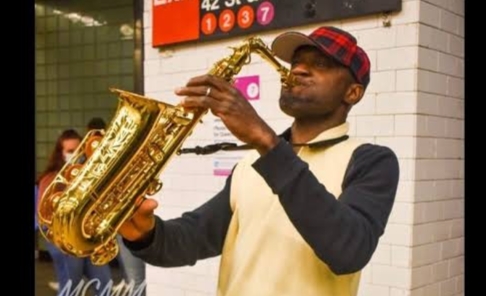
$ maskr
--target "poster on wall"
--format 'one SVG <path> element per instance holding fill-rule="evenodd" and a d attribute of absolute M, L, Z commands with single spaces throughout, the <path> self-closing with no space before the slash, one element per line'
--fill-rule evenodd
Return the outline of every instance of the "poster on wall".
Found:
<path fill-rule="evenodd" d="M 159 47 L 199 41 L 200 42 L 215 40 L 273 30 L 320 23 L 328 21 L 381 13 L 401 11 L 401 0 L 306 0 L 302 1 L 296 0 L 153 0 L 152 13 L 152 47 Z"/>
<path fill-rule="evenodd" d="M 250 76 L 235 77 L 234 84 L 236 87 L 255 109 L 259 110 L 260 94 L 260 79 L 258 75 L 254 75 Z M 247 152 L 245 149 L 240 151 L 224 151 L 216 153 L 213 162 L 213 174 L 216 176 L 226 176 L 230 174 L 234 166 Z M 222 143 L 224 142 L 235 143 L 239 145 L 244 144 L 231 134 L 224 124 L 218 117 L 213 120 L 213 133 L 214 143 Z"/>

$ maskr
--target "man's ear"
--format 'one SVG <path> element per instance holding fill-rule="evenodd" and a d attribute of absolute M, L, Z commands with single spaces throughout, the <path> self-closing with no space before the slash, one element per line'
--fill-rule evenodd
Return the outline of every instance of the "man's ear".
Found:
<path fill-rule="evenodd" d="M 357 83 L 353 83 L 351 84 L 350 84 L 346 92 L 346 94 L 344 100 L 348 105 L 352 106 L 358 103 L 362 98 L 364 93 L 364 89 L 363 85 Z"/>

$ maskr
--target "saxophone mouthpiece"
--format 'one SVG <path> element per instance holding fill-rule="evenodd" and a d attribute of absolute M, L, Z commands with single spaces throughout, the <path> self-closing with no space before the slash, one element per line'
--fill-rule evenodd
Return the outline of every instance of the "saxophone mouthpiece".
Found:
<path fill-rule="evenodd" d="M 296 86 L 300 85 L 300 83 L 296 77 L 290 73 L 289 73 L 285 80 L 284 78 L 283 84 L 282 82 L 284 88 L 290 89 Z"/>

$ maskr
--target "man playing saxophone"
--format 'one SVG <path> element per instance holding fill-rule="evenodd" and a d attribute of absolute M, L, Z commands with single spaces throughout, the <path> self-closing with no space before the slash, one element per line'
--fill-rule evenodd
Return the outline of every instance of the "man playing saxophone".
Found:
<path fill-rule="evenodd" d="M 152 199 L 146 199 L 130 219 L 125 222 L 119 230 L 125 244 L 134 255 L 155 266 L 170 267 L 193 265 L 199 260 L 222 255 L 217 290 L 220 296 L 257 295 L 292 295 L 357 296 L 361 271 L 369 262 L 385 229 L 395 198 L 399 177 L 398 158 L 389 148 L 349 138 L 347 117 L 352 107 L 362 99 L 370 80 L 370 63 L 366 53 L 349 33 L 333 27 L 320 27 L 308 35 L 292 32 L 281 34 L 272 42 L 272 49 L 276 56 L 289 63 L 297 84 L 290 88 L 282 88 L 279 104 L 284 113 L 294 118 L 292 125 L 281 136 L 271 129 L 237 90 L 225 80 L 209 75 L 194 77 L 183 87 L 176 90 L 185 108 L 207 108 L 224 123 L 234 136 L 254 149 L 236 165 L 221 191 L 195 210 L 185 213 L 179 218 L 164 221 L 153 213 L 158 204 Z"/>

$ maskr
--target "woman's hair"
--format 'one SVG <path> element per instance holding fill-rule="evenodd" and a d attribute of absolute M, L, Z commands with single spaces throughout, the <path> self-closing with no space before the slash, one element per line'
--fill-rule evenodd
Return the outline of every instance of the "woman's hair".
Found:
<path fill-rule="evenodd" d="M 36 182 L 38 182 L 47 174 L 60 171 L 65 162 L 63 154 L 63 143 L 65 140 L 74 139 L 82 140 L 82 138 L 78 132 L 73 129 L 64 130 L 58 138 L 55 145 L 54 149 L 51 154 L 49 158 L 48 163 L 45 169 L 39 176 Z"/>

